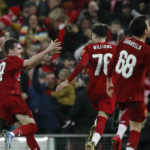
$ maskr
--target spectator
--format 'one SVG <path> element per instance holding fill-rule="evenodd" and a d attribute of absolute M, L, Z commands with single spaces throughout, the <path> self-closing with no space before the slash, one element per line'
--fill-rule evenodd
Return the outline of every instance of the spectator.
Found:
<path fill-rule="evenodd" d="M 114 20 L 110 25 L 110 31 L 108 33 L 107 41 L 112 43 L 117 44 L 124 35 L 124 31 L 122 26 L 119 20 Z"/>
<path fill-rule="evenodd" d="M 99 9 L 99 7 L 97 3 L 98 2 L 92 1 L 91 0 L 88 4 L 88 8 L 83 10 L 84 11 L 81 11 L 79 18 L 80 19 L 86 17 L 88 17 L 91 21 L 93 23 L 97 23 L 98 21 L 98 13 L 97 13 Z"/>
<path fill-rule="evenodd" d="M 22 46 L 23 46 L 25 51 L 23 52 L 29 57 L 30 57 L 37 53 L 38 51 L 39 53 L 40 47 L 40 41 L 46 38 L 48 38 L 48 35 L 45 28 L 40 26 L 39 22 L 38 21 L 38 17 L 36 15 L 32 14 L 31 16 L 30 14 L 28 21 L 28 25 L 24 25 L 21 29 L 19 39 L 20 41 Z"/>
<path fill-rule="evenodd" d="M 57 36 L 62 43 L 63 41 L 64 35 L 65 31 L 64 31 L 66 24 L 67 26 L 68 21 L 68 17 L 64 9 L 60 8 L 57 8 L 53 9 L 51 12 L 50 10 L 49 16 L 50 20 L 50 24 L 51 28 L 50 29 L 50 33 L 49 33 L 51 38 L 56 38 Z"/>
<path fill-rule="evenodd" d="M 92 28 L 91 27 L 92 24 L 90 19 L 86 17 L 82 18 L 78 21 L 78 27 L 76 24 L 68 25 L 66 28 L 66 33 L 64 37 L 63 46 L 62 52 L 63 54 L 68 52 L 73 53 L 74 53 L 75 50 L 80 46 L 86 43 L 89 39 L 86 35 L 86 33 L 85 33 L 88 28 Z"/>
<path fill-rule="evenodd" d="M 56 8 L 60 7 L 62 1 L 60 0 L 47 0 L 47 1 L 50 11 Z"/>
<path fill-rule="evenodd" d="M 144 2 L 140 2 L 138 5 L 138 12 L 142 14 L 143 15 L 145 15 L 147 11 L 147 4 Z"/>
<path fill-rule="evenodd" d="M 75 121 L 74 129 L 74 133 L 88 133 L 91 126 L 92 126 L 95 119 L 97 115 L 97 112 L 91 107 L 89 97 L 88 99 L 87 90 L 87 83 L 88 83 L 85 79 L 84 82 L 85 80 L 85 85 L 86 85 L 78 94 L 76 98 L 75 103 L 72 109 L 71 110 L 70 114 L 68 115 L 68 119 L 69 117 L 74 123 Z"/>
<path fill-rule="evenodd" d="M 54 73 L 50 72 L 46 73 L 45 77 L 43 78 L 42 76 L 42 80 L 39 80 L 39 67 L 41 66 L 37 66 L 34 70 L 32 84 L 31 88 L 29 90 L 29 97 L 30 97 L 29 101 L 29 105 L 32 109 L 33 113 L 37 116 L 34 118 L 39 120 L 35 120 L 38 122 L 39 133 L 57 133 L 58 131 L 59 126 L 59 122 L 58 118 L 55 113 L 55 111 L 57 107 L 58 104 L 56 99 L 45 93 L 46 90 L 55 90 L 56 84 L 56 77 Z M 40 82 L 41 81 L 43 82 Z"/>
<path fill-rule="evenodd" d="M 0 14 L 3 14 L 5 9 L 7 9 L 7 4 L 5 0 L 1 0 L 0 10 Z"/>
<path fill-rule="evenodd" d="M 118 13 L 119 19 L 119 20 L 122 24 L 123 27 L 125 31 L 128 29 L 128 26 L 130 22 L 133 18 L 132 14 L 131 16 L 131 12 L 132 8 L 131 10 L 131 4 L 130 3 L 126 3 L 122 5 L 121 13 L 119 15 Z"/>
<path fill-rule="evenodd" d="M 84 31 L 84 35 L 88 38 L 88 41 L 82 45 L 77 48 L 74 53 L 75 60 L 78 61 L 79 61 L 82 50 L 85 46 L 86 45 L 91 43 L 92 42 L 91 39 L 91 29 L 87 28 L 89 29 L 85 29 Z"/>
<path fill-rule="evenodd" d="M 21 25 L 24 26 L 22 25 L 27 25 L 28 23 L 28 19 L 30 15 L 35 14 L 36 14 L 37 10 L 37 8 L 35 2 L 27 0 L 23 5 L 22 17 L 21 15 L 19 19 L 20 20 L 18 20 Z"/>
<path fill-rule="evenodd" d="M 62 68 L 66 68 L 70 70 L 72 73 L 73 67 L 74 69 L 75 61 L 74 56 L 70 53 L 65 53 L 62 57 L 62 62 L 59 63 L 56 68 L 57 70 L 56 71 L 57 75 L 58 73 Z"/>
<path fill-rule="evenodd" d="M 57 93 L 59 92 L 47 90 L 46 92 L 47 94 L 53 96 L 51 97 L 55 97 L 58 100 L 59 104 L 58 109 L 57 107 L 56 114 L 59 116 L 60 120 L 60 124 L 62 125 L 66 119 L 68 114 L 70 111 L 70 110 L 74 104 L 75 100 L 75 89 L 73 83 L 74 85 L 73 81 L 72 83 L 70 83 L 68 87 L 64 88 L 61 92 Z M 64 68 L 60 70 L 58 76 L 58 83 L 59 83 L 67 79 L 70 74 L 70 71 L 68 69 Z"/>
<path fill-rule="evenodd" d="M 6 39 L 7 38 L 11 37 L 18 38 L 18 33 L 14 31 L 11 25 L 11 19 L 8 15 L 4 15 L 0 17 L 0 36 L 4 35 L 5 37 L 6 35 Z"/>

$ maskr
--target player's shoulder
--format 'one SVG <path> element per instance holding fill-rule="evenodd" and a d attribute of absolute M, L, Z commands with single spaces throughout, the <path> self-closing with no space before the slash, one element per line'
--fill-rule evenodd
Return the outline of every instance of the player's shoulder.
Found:
<path fill-rule="evenodd" d="M 18 57 L 19 56 L 8 56 L 6 57 L 8 61 L 14 61 L 15 59 L 15 61 L 23 59 Z"/>
<path fill-rule="evenodd" d="M 85 46 L 88 48 L 94 48 L 98 46 L 98 45 L 102 45 L 101 49 L 102 48 L 115 48 L 117 46 L 114 44 L 106 42 L 101 42 L 103 43 L 99 42 L 95 42 L 97 43 L 92 43 Z M 103 45 L 104 45 L 104 46 L 103 47 Z"/>
<path fill-rule="evenodd" d="M 149 56 L 150 52 L 150 45 L 144 44 L 143 45 L 143 50 L 147 56 L 147 53 Z"/>
<path fill-rule="evenodd" d="M 90 44 L 85 45 L 85 49 L 89 49 L 93 47 L 94 43 L 90 43 Z"/>
<path fill-rule="evenodd" d="M 105 42 L 104 44 L 110 45 L 110 48 L 115 49 L 116 47 L 117 46 L 113 43 Z"/>
<path fill-rule="evenodd" d="M 5 63 L 8 59 L 8 57 L 6 57 L 2 59 L 1 58 L 0 63 L 5 61 Z"/>
<path fill-rule="evenodd" d="M 126 37 L 126 36 L 122 38 L 121 38 L 118 44 L 118 45 L 121 44 L 126 40 L 130 38 L 131 37 Z"/>

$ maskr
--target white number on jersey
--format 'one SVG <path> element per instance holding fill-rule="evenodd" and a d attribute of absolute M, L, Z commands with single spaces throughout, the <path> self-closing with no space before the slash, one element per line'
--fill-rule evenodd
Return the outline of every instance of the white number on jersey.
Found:
<path fill-rule="evenodd" d="M 117 64 L 115 70 L 118 74 L 123 74 L 121 75 L 125 78 L 128 78 L 132 76 L 134 67 L 135 67 L 137 60 L 135 56 L 131 54 L 128 55 L 127 51 L 126 50 L 122 50 L 120 53 L 119 59 Z"/>
<path fill-rule="evenodd" d="M 93 53 L 92 58 L 97 59 L 98 57 L 98 61 L 95 72 L 95 76 L 98 76 L 100 72 L 102 64 L 103 62 L 104 64 L 103 71 L 106 76 L 107 74 L 107 67 L 109 62 L 112 57 L 112 54 L 110 53 L 105 53 L 107 54 L 102 55 L 104 54 L 94 54 Z"/>
<path fill-rule="evenodd" d="M 4 73 L 4 70 L 6 66 L 6 62 L 2 62 L 1 64 L 0 62 L 0 83 L 3 79 L 3 77 L 2 77 Z"/>

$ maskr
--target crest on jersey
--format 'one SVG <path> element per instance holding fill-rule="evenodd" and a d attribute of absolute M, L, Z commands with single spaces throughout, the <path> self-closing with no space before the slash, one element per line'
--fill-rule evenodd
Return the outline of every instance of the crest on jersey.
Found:
<path fill-rule="evenodd" d="M 83 49 L 81 55 L 81 56 L 85 53 L 85 49 Z"/>

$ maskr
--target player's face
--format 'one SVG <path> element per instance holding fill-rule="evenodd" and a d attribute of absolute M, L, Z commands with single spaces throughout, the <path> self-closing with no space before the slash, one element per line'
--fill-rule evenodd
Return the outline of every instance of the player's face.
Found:
<path fill-rule="evenodd" d="M 15 44 L 15 46 L 13 50 L 11 51 L 10 49 L 10 53 L 15 56 L 17 56 L 21 58 L 22 50 L 22 46 L 18 43 L 19 44 Z"/>

